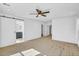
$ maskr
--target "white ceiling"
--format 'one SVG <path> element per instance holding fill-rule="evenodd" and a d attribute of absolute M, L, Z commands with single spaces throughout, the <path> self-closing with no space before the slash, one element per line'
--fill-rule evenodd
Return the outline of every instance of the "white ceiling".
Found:
<path fill-rule="evenodd" d="M 3 12 L 14 15 L 21 17 L 27 18 L 34 19 L 42 21 L 48 21 L 53 19 L 54 18 L 62 17 L 69 16 L 78 15 L 79 11 L 79 4 L 77 3 L 38 3 L 40 4 L 36 3 L 35 4 L 33 3 L 8 3 L 11 5 L 9 6 L 2 5 L 2 7 L 4 11 Z M 47 17 L 43 17 L 41 16 L 37 18 L 36 19 L 35 15 L 30 15 L 30 13 L 32 13 L 36 11 L 36 10 L 34 9 L 39 8 L 43 10 L 50 10 L 50 12 L 51 13 L 47 14 Z"/>

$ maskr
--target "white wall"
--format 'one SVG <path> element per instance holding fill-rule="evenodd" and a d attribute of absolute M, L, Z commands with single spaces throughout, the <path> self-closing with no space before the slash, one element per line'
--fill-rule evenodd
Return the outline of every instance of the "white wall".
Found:
<path fill-rule="evenodd" d="M 8 46 L 14 44 L 15 44 L 16 39 L 15 32 L 15 20 L 14 19 L 2 18 L 1 17 L 0 23 L 1 21 L 0 25 L 1 23 L 1 28 L 0 26 L 1 32 L 0 31 L 1 36 L 0 43 L 0 47 L 3 47 Z"/>
<path fill-rule="evenodd" d="M 76 20 L 76 37 L 78 45 L 79 47 L 79 18 L 77 19 Z"/>
<path fill-rule="evenodd" d="M 1 17 L 0 19 L 0 44 L 1 42 Z M 1 47 L 1 43 L 0 45 Z"/>
<path fill-rule="evenodd" d="M 52 22 L 52 35 L 53 33 L 52 38 L 54 38 L 54 40 L 65 41 L 65 42 L 76 43 L 77 42 L 76 37 L 76 19 L 75 21 L 74 17 L 65 17 L 67 18 L 54 19 Z"/>
<path fill-rule="evenodd" d="M 41 36 L 41 23 L 38 21 L 27 19 L 25 19 L 24 22 L 24 32 L 25 36 L 24 36 L 26 41 L 29 40 L 37 38 L 40 38 Z"/>
<path fill-rule="evenodd" d="M 24 21 L 20 20 L 16 20 L 16 32 L 23 32 L 24 30 Z"/>

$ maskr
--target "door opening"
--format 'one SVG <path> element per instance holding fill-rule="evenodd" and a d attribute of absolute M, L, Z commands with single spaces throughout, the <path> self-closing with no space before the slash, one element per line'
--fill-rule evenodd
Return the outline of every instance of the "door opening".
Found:
<path fill-rule="evenodd" d="M 52 25 L 50 25 L 49 28 L 49 35 L 52 35 Z"/>
<path fill-rule="evenodd" d="M 41 24 L 41 37 L 43 37 L 43 24 Z"/>

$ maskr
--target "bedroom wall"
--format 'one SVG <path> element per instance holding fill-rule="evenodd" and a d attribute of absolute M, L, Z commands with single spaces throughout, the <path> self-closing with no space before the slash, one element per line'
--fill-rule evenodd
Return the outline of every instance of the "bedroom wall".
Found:
<path fill-rule="evenodd" d="M 16 35 L 15 30 L 15 20 L 13 19 L 5 18 L 1 18 L 0 23 L 1 21 L 0 25 L 1 23 L 1 28 L 0 26 L 1 32 L 0 31 L 1 36 L 0 39 L 1 37 L 0 42 L 0 47 L 3 47 L 8 46 L 14 44 L 15 44 L 16 38 L 15 33 Z"/>
<path fill-rule="evenodd" d="M 76 34 L 76 19 L 73 17 L 62 17 L 64 18 L 54 19 L 53 18 L 52 25 L 52 38 L 54 38 L 54 40 L 64 41 L 64 42 L 77 43 Z"/>
<path fill-rule="evenodd" d="M 24 36 L 26 41 L 28 40 L 37 39 L 35 38 L 40 38 L 41 36 L 41 22 L 33 20 L 27 19 L 25 19 L 24 22 L 24 33 L 25 35 Z"/>
<path fill-rule="evenodd" d="M 0 47 L 1 45 L 1 17 L 0 19 Z"/>
<path fill-rule="evenodd" d="M 76 37 L 78 45 L 79 47 L 79 18 L 77 18 L 76 21 Z"/>

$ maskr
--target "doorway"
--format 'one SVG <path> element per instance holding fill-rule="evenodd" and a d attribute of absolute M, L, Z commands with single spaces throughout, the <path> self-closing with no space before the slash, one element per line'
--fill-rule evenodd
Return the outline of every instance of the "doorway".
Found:
<path fill-rule="evenodd" d="M 50 25 L 49 28 L 49 34 L 51 37 L 52 33 L 52 25 Z"/>
<path fill-rule="evenodd" d="M 43 24 L 41 24 L 41 37 L 43 37 Z"/>
<path fill-rule="evenodd" d="M 22 20 L 16 20 L 16 43 L 23 42 L 24 40 L 24 21 Z"/>

